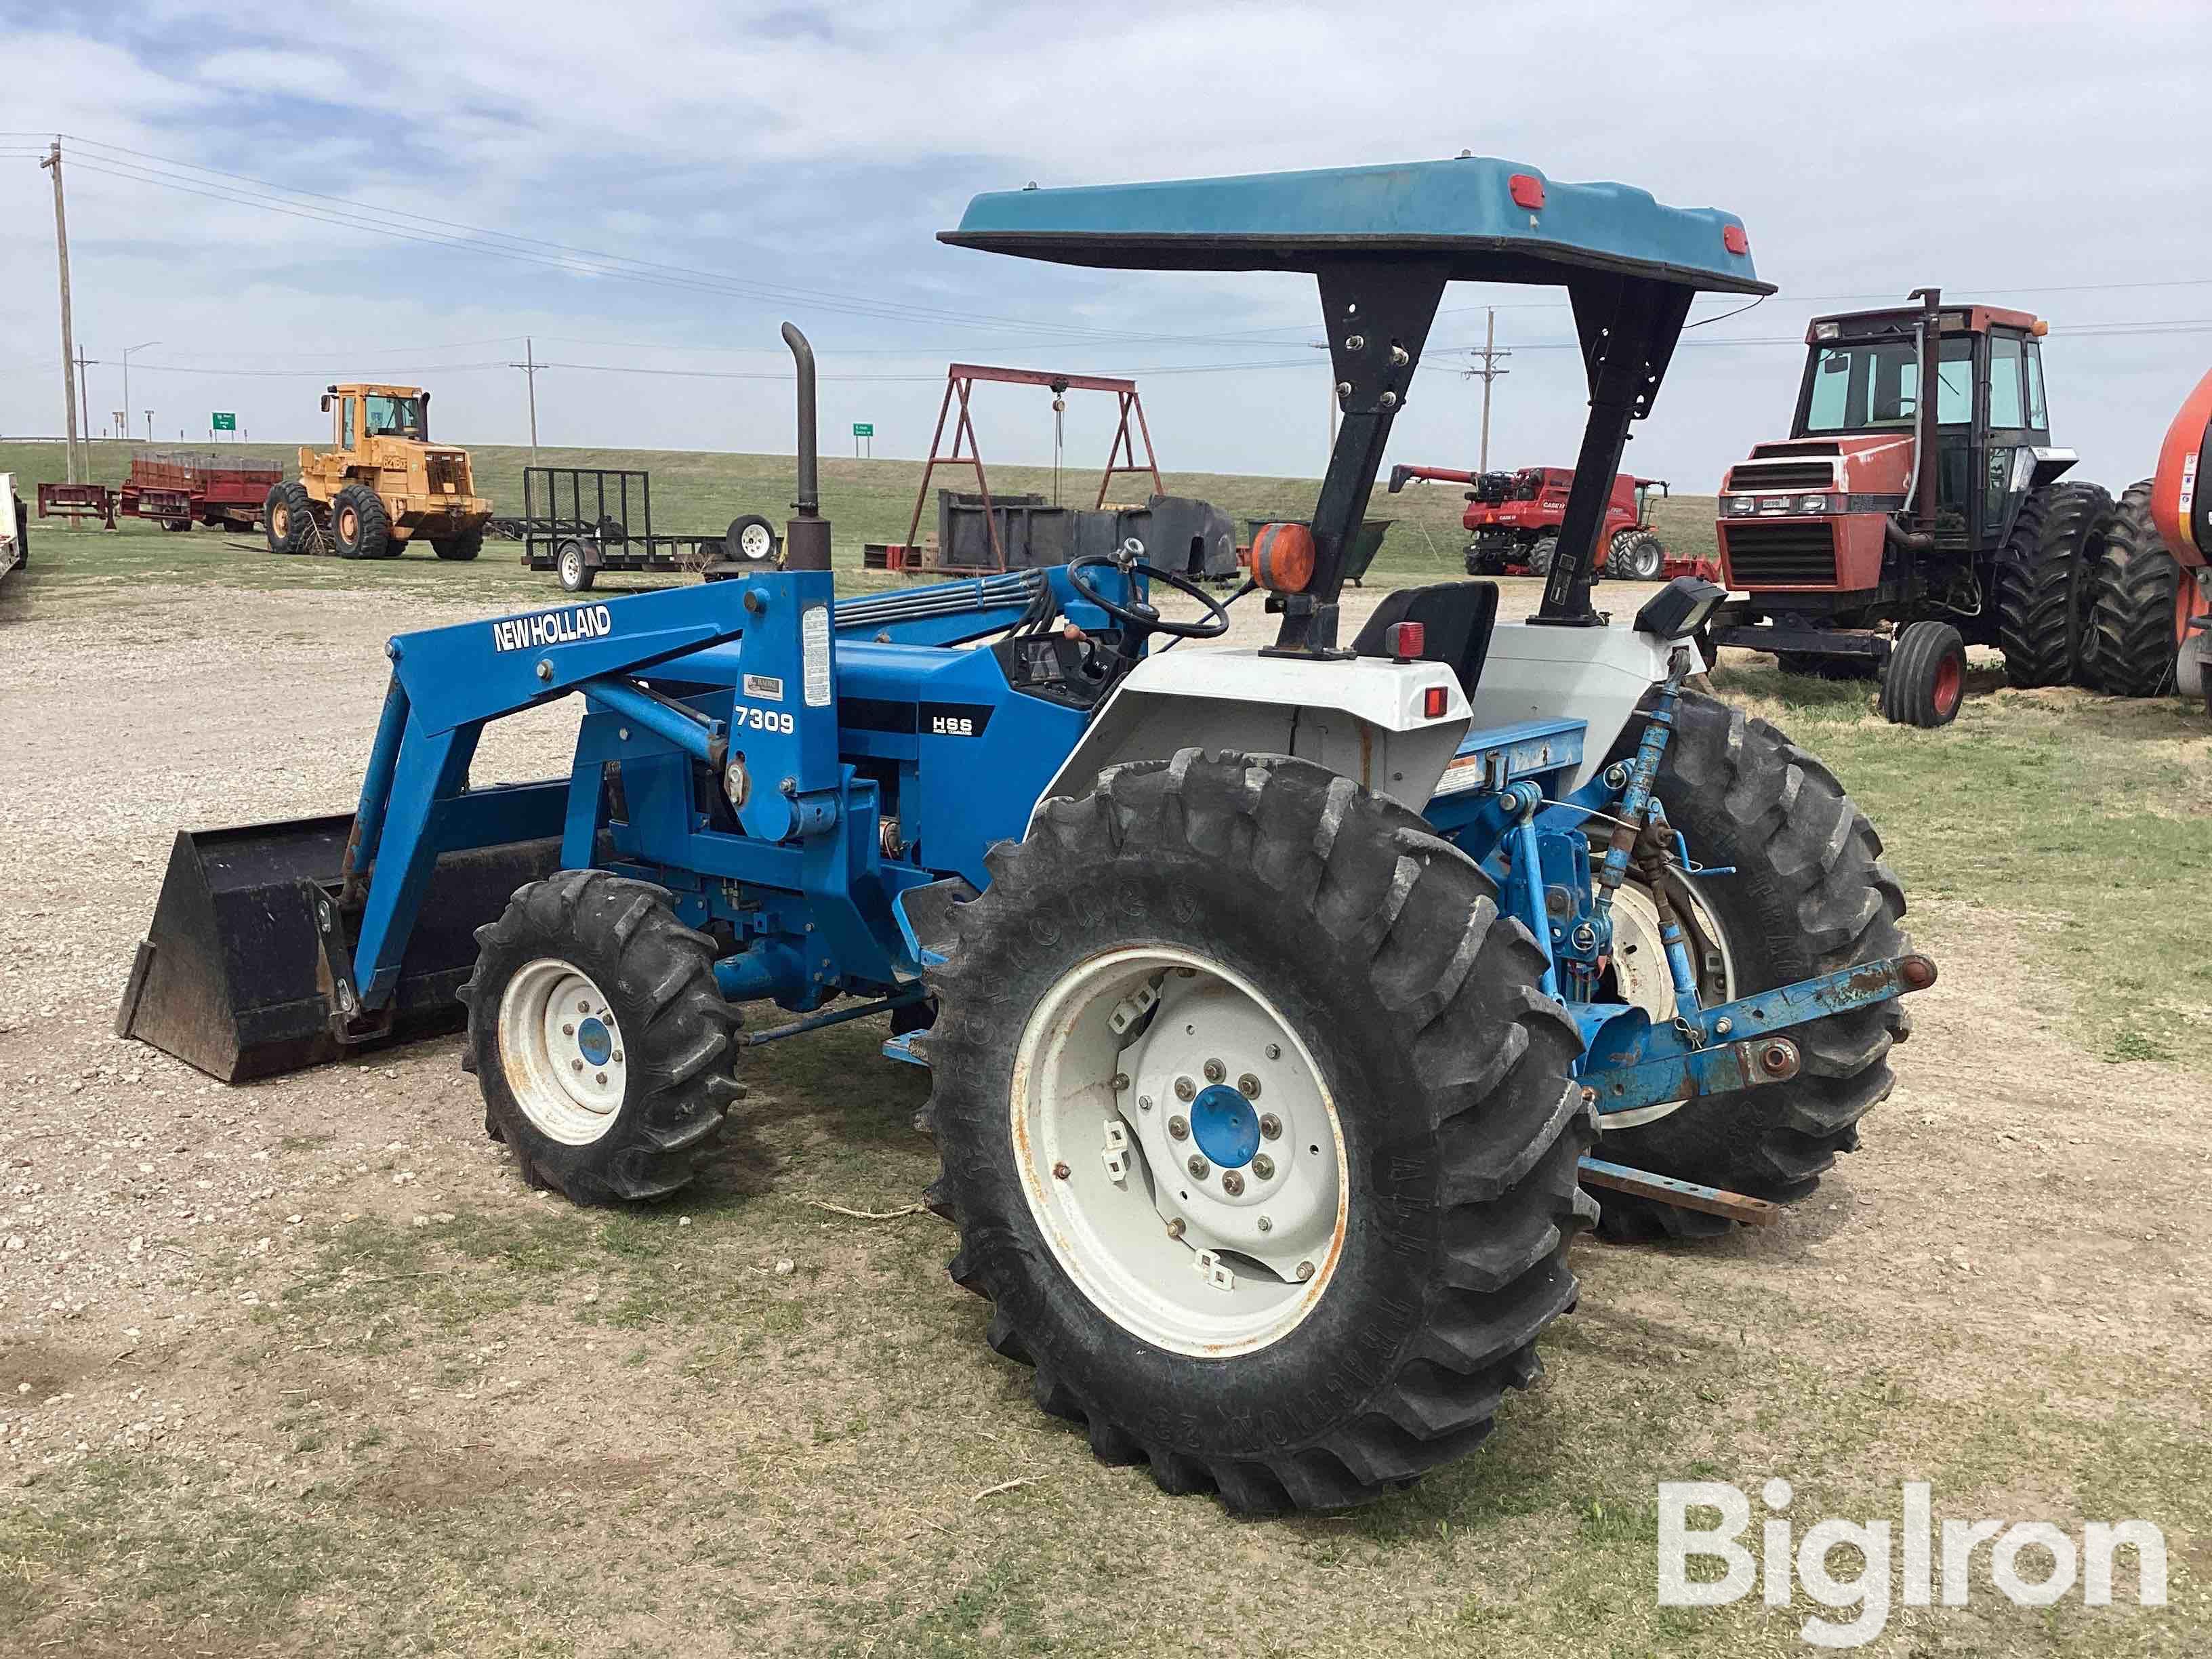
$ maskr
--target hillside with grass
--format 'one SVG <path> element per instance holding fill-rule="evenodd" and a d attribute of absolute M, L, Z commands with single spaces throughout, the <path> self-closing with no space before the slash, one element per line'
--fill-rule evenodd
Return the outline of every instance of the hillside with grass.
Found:
<path fill-rule="evenodd" d="M 789 456 L 684 451 L 544 447 L 538 453 L 543 465 L 642 470 L 650 474 L 653 529 L 663 533 L 717 532 L 739 513 L 759 512 L 781 522 L 793 494 L 793 461 Z M 824 458 L 820 464 L 823 513 L 832 520 L 838 563 L 859 568 L 863 544 L 904 540 L 924 471 L 920 460 Z M 1462 491 L 1451 485 L 1414 485 L 1395 496 L 1376 489 L 1370 516 L 1392 521 L 1374 568 L 1374 580 L 1398 584 L 1463 574 Z M 1162 475 L 1169 493 L 1200 497 L 1224 507 L 1243 528 L 1245 519 L 1301 518 L 1310 514 L 1319 482 L 1315 479 L 1169 471 Z M 471 446 L 477 486 L 503 514 L 521 514 L 524 470 L 531 453 L 522 447 Z M 1657 502 L 1656 521 L 1670 550 L 1687 555 L 1713 550 L 1712 498 L 1685 495 Z M 34 506 L 35 483 L 64 477 L 64 453 L 58 443 L 0 441 L 0 471 L 13 471 L 27 506 Z M 1051 467 L 993 465 L 988 476 L 994 495 L 1055 495 Z M 92 444 L 92 481 L 119 486 L 139 446 L 106 441 Z M 1099 473 L 1096 470 L 1064 469 L 1058 481 L 1058 500 L 1086 507 L 1098 497 Z M 209 556 L 197 544 L 219 539 L 204 529 L 145 553 L 162 565 Z M 289 468 L 297 461 L 296 446 L 223 445 L 221 454 Z M 323 586 L 326 579 L 306 561 L 285 561 L 286 573 L 267 578 L 275 586 Z M 1112 500 L 1141 501 L 1149 480 L 1116 478 Z M 940 467 L 932 487 L 972 488 L 972 474 Z M 484 562 L 507 564 L 515 553 L 509 544 L 488 545 Z M 122 534 L 158 534 L 155 525 L 124 520 Z M 921 536 L 933 532 L 934 499 L 922 514 Z"/>

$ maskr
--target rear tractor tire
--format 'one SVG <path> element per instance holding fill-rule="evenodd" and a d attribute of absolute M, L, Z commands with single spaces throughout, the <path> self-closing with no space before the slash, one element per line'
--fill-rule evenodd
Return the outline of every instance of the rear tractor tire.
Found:
<path fill-rule="evenodd" d="M 941 1012 L 917 1044 L 934 1073 L 928 1119 L 944 1161 L 928 1202 L 960 1228 L 951 1277 L 994 1304 L 988 1340 L 1000 1355 L 1035 1368 L 1033 1396 L 1046 1411 L 1085 1425 L 1092 1450 L 1109 1462 L 1145 1462 L 1168 1492 L 1218 1492 L 1229 1508 L 1252 1513 L 1364 1503 L 1468 1451 L 1487 1434 L 1503 1395 L 1539 1376 L 1536 1335 L 1576 1299 L 1566 1243 L 1595 1211 L 1576 1186 L 1591 1118 L 1568 1068 L 1579 1043 L 1561 1008 L 1540 993 L 1540 953 L 1477 866 L 1410 812 L 1305 760 L 1196 750 L 1109 770 L 1092 795 L 1048 803 L 1024 842 L 994 848 L 988 889 L 954 913 L 951 958 L 929 975 Z"/>
<path fill-rule="evenodd" d="M 475 560 L 481 551 L 484 539 L 484 530 L 480 526 L 445 538 L 432 539 L 432 547 L 437 559 L 452 562 L 467 562 Z"/>
<path fill-rule="evenodd" d="M 298 555 L 307 552 L 313 544 L 314 521 L 312 501 L 303 481 L 286 480 L 272 486 L 264 500 L 264 532 L 270 552 L 282 555 Z"/>
<path fill-rule="evenodd" d="M 1702 861 L 1735 874 L 1692 878 L 1683 912 L 1718 936 L 1692 942 L 1707 1006 L 1906 951 L 1902 888 L 1881 858 L 1881 840 L 1824 765 L 1772 726 L 1707 696 L 1684 693 L 1656 787 L 1668 818 Z M 1809 1195 L 1839 1153 L 1856 1149 L 1860 1118 L 1893 1088 L 1887 1050 L 1910 1030 L 1905 1009 L 1894 1000 L 1828 1017 L 1790 1033 L 1801 1049 L 1802 1072 L 1790 1081 L 1692 1100 L 1648 1122 L 1601 1131 L 1597 1157 L 1784 1204 Z M 1604 1191 L 1600 1231 L 1608 1237 L 1711 1236 L 1730 1229 L 1725 1219 Z M 1632 757 L 1643 728 L 1639 719 L 1623 735 L 1613 758 Z M 1671 986 L 1663 1007 L 1649 1009 L 1656 1022 L 1673 1017 Z"/>
<path fill-rule="evenodd" d="M 339 556 L 352 560 L 371 560 L 396 556 L 389 516 L 381 498 L 366 485 L 352 483 L 338 489 L 331 502 L 331 538 Z"/>
<path fill-rule="evenodd" d="M 2008 680 L 2018 688 L 2068 684 L 2081 667 L 2089 574 L 2103 551 L 2102 538 L 2112 503 L 2107 491 L 2088 483 L 2059 482 L 2033 492 L 2021 506 L 2012 532 L 1999 554 L 1994 592 L 1999 636 Z"/>
<path fill-rule="evenodd" d="M 2196 595 L 2193 574 L 2184 571 L 2164 543 L 2149 514 L 2150 480 L 2130 486 L 2114 505 L 2102 532 L 2103 554 L 2089 577 L 2088 626 L 2081 674 L 2086 685 L 2112 695 L 2135 698 L 2155 696 L 2174 684 L 2179 652 Z"/>
<path fill-rule="evenodd" d="M 479 958 L 459 997 L 469 1009 L 465 1068 L 475 1072 L 486 1107 L 486 1130 L 511 1148 L 526 1181 L 586 1205 L 662 1198 L 691 1180 L 696 1155 L 721 1129 L 727 1108 L 743 1094 L 734 1077 L 738 1016 L 715 985 L 714 940 L 680 924 L 663 888 L 595 870 L 566 871 L 520 889 L 498 921 L 478 931 Z"/>
<path fill-rule="evenodd" d="M 1893 723 L 1930 729 L 1948 725 L 1955 720 L 1963 699 L 1966 662 L 1963 640 L 1956 629 L 1948 623 L 1925 618 L 1909 624 L 1899 635 L 1881 681 L 1881 709 L 1884 718 Z"/>

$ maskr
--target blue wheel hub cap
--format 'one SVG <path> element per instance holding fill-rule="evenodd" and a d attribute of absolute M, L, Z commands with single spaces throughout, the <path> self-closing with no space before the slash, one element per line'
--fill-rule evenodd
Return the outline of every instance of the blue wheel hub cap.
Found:
<path fill-rule="evenodd" d="M 597 1067 L 607 1064 L 611 1056 L 613 1045 L 607 1026 L 599 1019 L 594 1017 L 584 1019 L 578 1027 L 576 1038 L 580 1053 L 588 1064 Z"/>
<path fill-rule="evenodd" d="M 1261 1143 L 1258 1118 L 1249 1102 L 1235 1088 L 1217 1083 L 1199 1092 L 1189 1110 L 1193 1138 L 1200 1151 L 1213 1164 L 1224 1169 L 1241 1169 L 1251 1161 Z"/>

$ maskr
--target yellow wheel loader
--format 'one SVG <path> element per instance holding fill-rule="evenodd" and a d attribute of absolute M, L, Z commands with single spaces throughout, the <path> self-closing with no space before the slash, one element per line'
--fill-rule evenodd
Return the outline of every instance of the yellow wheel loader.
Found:
<path fill-rule="evenodd" d="M 396 557 L 416 538 L 427 540 L 441 560 L 473 560 L 480 550 L 493 504 L 475 494 L 470 454 L 460 447 L 431 444 L 428 434 L 428 392 L 413 386 L 361 384 L 329 386 L 320 403 L 334 416 L 334 449 L 300 448 L 299 477 L 278 483 L 267 496 L 264 520 L 270 549 L 280 555 L 330 551 L 350 560 Z"/>

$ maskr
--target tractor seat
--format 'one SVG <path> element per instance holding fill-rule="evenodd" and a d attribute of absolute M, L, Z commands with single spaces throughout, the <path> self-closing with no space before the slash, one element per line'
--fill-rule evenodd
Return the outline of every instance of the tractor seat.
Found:
<path fill-rule="evenodd" d="M 1450 665 L 1467 696 L 1473 699 L 1491 640 L 1498 611 L 1498 588 L 1492 581 L 1465 580 L 1395 590 L 1382 599 L 1361 629 L 1352 647 L 1356 656 L 1389 657 L 1385 630 L 1401 621 L 1422 623 L 1426 634 L 1425 658 Z"/>

